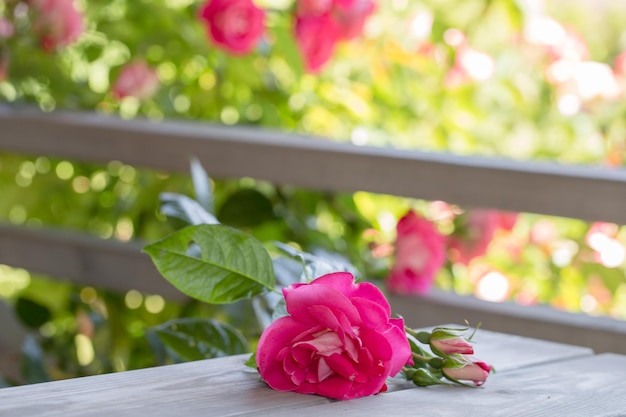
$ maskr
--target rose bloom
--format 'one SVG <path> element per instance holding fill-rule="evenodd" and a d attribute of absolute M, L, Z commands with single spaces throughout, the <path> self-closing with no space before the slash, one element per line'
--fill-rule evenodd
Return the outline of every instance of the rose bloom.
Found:
<path fill-rule="evenodd" d="M 394 292 L 404 294 L 422 294 L 428 292 L 432 286 L 436 275 L 445 262 L 445 239 L 437 230 L 433 223 L 419 216 L 414 211 L 410 211 L 399 220 L 396 228 L 397 230 L 395 263 L 386 282 L 389 289 Z"/>
<path fill-rule="evenodd" d="M 329 12 L 333 6 L 334 0 L 298 0 L 296 6 L 296 12 L 298 16 L 303 17 L 317 17 L 325 14 Z"/>
<path fill-rule="evenodd" d="M 126 97 L 132 96 L 142 100 L 152 97 L 155 93 L 159 86 L 159 81 L 155 70 L 149 66 L 144 60 L 136 60 L 124 66 L 121 70 L 111 90 L 113 96 L 119 99 Z"/>
<path fill-rule="evenodd" d="M 319 72 L 332 56 L 334 52 L 336 44 L 339 40 L 339 30 L 334 20 L 328 14 L 317 17 L 300 17 L 296 19 L 295 31 L 296 41 L 303 59 L 305 68 L 308 72 L 315 73 Z"/>
<path fill-rule="evenodd" d="M 256 357 L 259 373 L 269 386 L 277 390 L 320 395 L 331 398 L 346 400 L 376 394 L 386 389 L 385 379 L 398 373 L 406 363 L 411 362 L 411 350 L 404 331 L 403 319 L 390 318 L 390 306 L 381 291 L 373 284 L 366 282 L 355 284 L 351 273 L 341 272 L 325 275 L 307 284 L 295 284 L 283 289 L 288 315 L 275 321 L 262 333 L 258 346 Z"/>
<path fill-rule="evenodd" d="M 475 385 L 479 386 L 484 384 L 492 370 L 491 366 L 483 362 L 477 361 L 473 361 L 468 358 L 464 358 L 461 360 L 465 363 L 459 363 L 455 361 L 445 361 L 442 370 L 445 376 L 455 381 L 464 380 L 472 381 Z"/>
<path fill-rule="evenodd" d="M 84 32 L 83 15 L 75 8 L 73 0 L 30 0 L 29 4 L 33 8 L 35 15 L 32 27 L 34 32 L 39 36 L 42 47 L 48 51 L 71 44 Z"/>
<path fill-rule="evenodd" d="M 349 40 L 362 35 L 364 25 L 366 20 L 375 9 L 375 3 L 371 0 L 335 0 L 332 13 L 338 24 L 340 38 L 343 40 Z"/>
<path fill-rule="evenodd" d="M 501 224 L 502 220 L 499 212 L 495 210 L 474 210 L 463 217 L 464 223 L 460 232 L 457 231 L 448 238 L 448 246 L 452 253 L 453 261 L 467 265 L 474 259 L 483 255 L 487 252 L 488 247 L 492 240 L 496 230 Z"/>
<path fill-rule="evenodd" d="M 0 17 L 0 39 L 6 39 L 11 37 L 14 33 L 14 27 L 13 23 L 9 20 L 1 16 Z"/>
<path fill-rule="evenodd" d="M 210 0 L 201 8 L 200 18 L 206 22 L 208 35 L 218 46 L 235 55 L 242 55 L 251 51 L 258 43 L 264 32 L 265 12 L 259 8 L 250 0 Z"/>

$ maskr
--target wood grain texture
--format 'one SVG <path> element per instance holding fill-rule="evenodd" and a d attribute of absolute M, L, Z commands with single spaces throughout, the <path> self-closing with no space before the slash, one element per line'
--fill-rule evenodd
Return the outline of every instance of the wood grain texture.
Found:
<path fill-rule="evenodd" d="M 626 416 L 626 356 L 609 354 L 563 361 L 492 375 L 482 389 L 471 389 L 456 387 L 435 387 L 408 389 L 347 402 L 335 402 L 302 410 L 301 415 L 314 416 L 409 416 L 432 417 L 481 417 L 485 416 L 502 417 L 611 417 Z M 278 417 L 292 415 L 282 410 L 274 410 L 271 414 L 261 413 Z"/>
<path fill-rule="evenodd" d="M 190 157 L 195 156 L 202 162 L 210 174 L 218 178 L 248 176 L 273 182 L 329 191 L 366 191 L 432 200 L 441 200 L 462 205 L 530 212 L 626 224 L 626 170 L 517 161 L 498 158 L 470 157 L 387 148 L 358 146 L 258 128 L 228 127 L 183 121 L 170 121 L 122 120 L 90 113 L 53 112 L 45 113 L 31 109 L 16 109 L 0 105 L 0 149 L 31 154 L 43 154 L 89 161 L 104 162 L 118 160 L 131 164 L 170 171 L 188 171 Z"/>
<path fill-rule="evenodd" d="M 247 355 L 229 357 L 147 369 L 10 388 L 0 389 L 0 416 L 82 417 L 121 416 L 219 416 L 247 414 L 319 415 L 309 411 L 310 407 L 333 403 L 327 399 L 315 396 L 279 392 L 269 389 L 259 378 L 257 373 L 243 365 Z M 511 336 L 485 331 L 479 331 L 477 341 L 482 347 L 477 352 L 483 360 L 490 361 L 500 368 L 498 375 L 510 374 L 530 367 L 549 363 L 569 357 L 583 357 L 590 355 L 588 350 L 531 339 L 518 339 Z M 396 379 L 389 386 L 395 391 L 411 388 L 411 392 L 428 392 L 414 389 L 413 385 Z M 355 407 L 363 399 L 341 403 L 341 407 Z M 374 400 L 387 398 L 391 393 L 374 397 Z M 465 390 L 459 390 L 446 393 L 455 396 Z M 473 393 L 482 390 L 469 390 Z"/>
<path fill-rule="evenodd" d="M 246 412 L 259 411 L 281 407 L 303 408 L 312 405 L 329 402 L 326 398 L 273 391 L 265 385 L 254 370 L 245 367 L 246 354 L 231 357 L 153 368 L 17 387 L 0 389 L 0 417 L 25 416 L 52 417 L 135 417 L 208 416 L 235 415 Z"/>

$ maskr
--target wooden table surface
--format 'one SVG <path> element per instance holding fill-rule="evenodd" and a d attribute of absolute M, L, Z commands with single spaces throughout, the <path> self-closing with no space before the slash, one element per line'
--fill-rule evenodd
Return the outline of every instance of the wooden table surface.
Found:
<path fill-rule="evenodd" d="M 275 416 L 490 416 L 565 416 L 569 417 L 626 416 L 626 356 L 614 354 L 594 355 L 590 349 L 481 330 L 477 333 L 475 348 L 477 357 L 495 366 L 497 373 L 492 375 L 483 387 L 478 389 L 442 386 L 419 388 L 397 378 L 389 382 L 390 391 L 379 395 L 348 401 L 336 401 L 316 396 L 274 391 L 266 386 L 255 371 L 243 365 L 248 355 L 243 355 L 90 377 L 0 389 L 0 416 L 74 417 L 105 416 L 159 417 L 268 415 Z"/>

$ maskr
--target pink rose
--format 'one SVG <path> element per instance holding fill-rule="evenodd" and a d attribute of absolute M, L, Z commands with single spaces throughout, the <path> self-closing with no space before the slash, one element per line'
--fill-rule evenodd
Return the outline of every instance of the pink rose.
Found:
<path fill-rule="evenodd" d="M 414 211 L 410 211 L 401 218 L 397 225 L 397 236 L 395 244 L 396 252 L 394 265 L 390 275 L 386 282 L 389 289 L 396 293 L 409 294 L 419 294 L 428 292 L 431 288 L 436 275 L 445 262 L 445 239 L 437 230 L 433 223 L 419 216 Z"/>
<path fill-rule="evenodd" d="M 472 345 L 466 340 L 460 336 L 451 336 L 453 337 L 437 339 L 431 337 L 430 344 L 431 348 L 435 350 L 440 352 L 445 355 L 458 354 L 473 354 L 474 352 Z"/>
<path fill-rule="evenodd" d="M 297 0 L 296 11 L 297 16 L 304 17 L 316 17 L 329 13 L 333 5 L 334 1 L 332 0 Z"/>
<path fill-rule="evenodd" d="M 113 96 L 119 99 L 130 96 L 136 97 L 141 100 L 149 98 L 154 95 L 159 85 L 159 81 L 155 69 L 149 67 L 145 61 L 141 60 L 136 60 L 124 66 L 121 70 L 111 90 Z"/>
<path fill-rule="evenodd" d="M 83 15 L 75 8 L 73 0 L 31 0 L 30 4 L 34 11 L 35 15 L 32 27 L 34 32 L 39 36 L 42 47 L 48 51 L 71 44 L 84 32 Z"/>
<path fill-rule="evenodd" d="M 460 222 L 458 230 L 448 238 L 448 245 L 451 250 L 453 261 L 468 265 L 474 259 L 485 254 L 501 221 L 499 212 L 495 210 L 474 210 L 465 215 L 459 217 Z"/>
<path fill-rule="evenodd" d="M 614 65 L 614 70 L 616 74 L 617 75 L 622 77 L 626 76 L 626 51 L 619 53 L 619 55 L 615 58 Z"/>
<path fill-rule="evenodd" d="M 14 27 L 13 23 L 9 20 L 1 16 L 0 17 L 0 40 L 9 38 L 13 36 L 14 32 Z"/>
<path fill-rule="evenodd" d="M 479 386 L 484 384 L 492 370 L 491 366 L 483 362 L 477 361 L 475 362 L 468 358 L 464 357 L 453 359 L 445 360 L 442 369 L 444 375 L 448 378 L 454 381 L 466 380 L 471 381 L 476 385 Z"/>
<path fill-rule="evenodd" d="M 388 377 L 397 374 L 411 358 L 411 350 L 405 334 L 403 320 L 390 318 L 390 306 L 381 291 L 371 283 L 365 282 L 355 284 L 351 273 L 339 272 L 323 276 L 307 284 L 295 284 L 283 290 L 287 310 L 290 315 L 276 320 L 262 334 L 258 345 L 256 359 L 259 372 L 268 385 L 276 390 L 321 395 L 327 397 L 346 400 L 379 393 L 386 388 L 385 382 Z"/>
<path fill-rule="evenodd" d="M 333 14 L 338 23 L 340 34 L 340 38 L 343 40 L 349 40 L 361 35 L 365 22 L 368 17 L 375 9 L 375 3 L 371 0 L 335 0 L 333 10 Z"/>
<path fill-rule="evenodd" d="M 251 51 L 258 43 L 264 32 L 265 12 L 259 8 L 250 0 L 209 0 L 203 7 L 200 14 L 201 19 L 205 20 L 209 37 L 220 47 L 233 54 L 242 55 Z"/>
<path fill-rule="evenodd" d="M 296 40 L 307 71 L 313 73 L 317 73 L 332 56 L 334 52 L 335 46 L 339 39 L 339 33 L 337 25 L 330 15 L 326 14 L 318 17 L 297 17 L 295 29 Z"/>

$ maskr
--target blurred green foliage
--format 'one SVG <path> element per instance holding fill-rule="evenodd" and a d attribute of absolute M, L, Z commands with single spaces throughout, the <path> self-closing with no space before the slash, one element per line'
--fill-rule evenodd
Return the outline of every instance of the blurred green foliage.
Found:
<path fill-rule="evenodd" d="M 0 2 L 0 16 L 14 16 L 16 35 L 0 41 L 0 49 L 9 53 L 8 79 L 0 83 L 0 100 L 9 106 L 36 105 L 43 110 L 87 110 L 129 118 L 184 118 L 224 124 L 247 124 L 316 135 L 357 144 L 470 154 L 498 155 L 519 159 L 550 159 L 562 162 L 621 165 L 626 147 L 625 99 L 586 101 L 578 111 L 564 115 L 558 104 L 562 92 L 544 76 L 549 58 L 537 48 L 520 41 L 529 13 L 524 2 L 511 0 L 451 1 L 380 1 L 361 38 L 340 47 L 331 63 L 318 75 L 304 74 L 293 37 L 290 11 L 293 1 L 258 1 L 268 8 L 268 33 L 263 43 L 250 55 L 235 58 L 211 45 L 197 17 L 197 0 L 94 0 L 77 2 L 86 16 L 87 30 L 76 43 L 53 52 L 44 52 L 30 33 L 28 10 L 21 2 Z M 155 337 L 146 337 L 149 328 L 179 317 L 210 317 L 225 319 L 252 340 L 259 334 L 249 304 L 219 307 L 194 302 L 176 303 L 133 291 L 121 295 L 94 288 L 82 288 L 0 265 L 0 297 L 13 306 L 24 322 L 33 328 L 25 344 L 21 376 L 6 378 L 19 383 L 138 368 L 178 360 L 155 347 Z M 41 156 L 4 154 L 0 154 L 0 220 L 29 227 L 54 226 L 85 231 L 104 239 L 153 241 L 184 225 L 158 212 L 159 193 L 166 192 L 195 195 L 190 177 L 136 168 L 114 161 L 102 166 Z M 223 223 L 242 228 L 263 241 L 292 242 L 309 251 L 325 251 L 345 254 L 368 279 L 384 279 L 388 270 L 396 220 L 412 207 L 437 223 L 443 234 L 454 233 L 454 222 L 442 215 L 436 203 L 363 193 L 344 195 L 282 187 L 245 178 L 213 181 L 216 214 Z M 438 276 L 438 287 L 481 296 L 481 287 L 500 289 L 498 297 L 527 304 L 544 303 L 568 310 L 626 318 L 626 267 L 598 261 L 599 252 L 586 241 L 590 225 L 580 221 L 524 214 L 511 232 L 497 232 L 487 254 L 468 266 L 451 263 Z M 565 8 L 557 0 L 547 4 L 548 13 L 580 31 L 590 49 L 590 59 L 610 64 L 626 46 L 626 10 L 618 1 L 590 14 L 587 3 Z M 450 85 L 446 81 L 459 53 L 446 37 L 450 29 L 461 29 L 474 49 L 493 57 L 493 73 L 487 80 Z M 130 96 L 118 101 L 109 93 L 122 65 L 140 57 L 156 68 L 161 85 L 155 96 L 142 102 Z M 424 40 L 412 35 L 411 19 L 424 10 L 433 14 L 432 28 Z M 624 248 L 626 231 L 616 225 L 609 236 Z"/>

